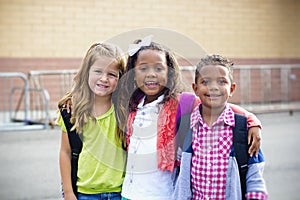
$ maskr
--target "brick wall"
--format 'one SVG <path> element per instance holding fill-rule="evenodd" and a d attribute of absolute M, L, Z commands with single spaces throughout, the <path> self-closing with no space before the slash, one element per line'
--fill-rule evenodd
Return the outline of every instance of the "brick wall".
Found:
<path fill-rule="evenodd" d="M 173 30 L 183 34 L 195 41 L 210 53 L 219 53 L 229 57 L 244 58 L 279 58 L 300 58 L 300 34 L 300 1 L 294 0 L 267 0 L 263 1 L 257 0 L 247 0 L 227 1 L 213 0 L 205 1 L 165 0 L 161 1 L 135 0 L 122 1 L 114 0 L 88 0 L 84 1 L 72 0 L 60 1 L 56 0 L 48 1 L 26 0 L 0 0 L 0 57 L 40 57 L 44 58 L 53 57 L 71 57 L 82 57 L 87 48 L 96 41 L 103 41 L 121 33 L 144 27 L 155 27 Z"/>

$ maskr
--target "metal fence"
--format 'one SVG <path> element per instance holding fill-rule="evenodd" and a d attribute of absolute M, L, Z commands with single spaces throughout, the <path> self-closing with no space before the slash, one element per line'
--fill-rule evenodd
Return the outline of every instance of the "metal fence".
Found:
<path fill-rule="evenodd" d="M 29 83 L 27 78 L 24 73 L 16 73 L 4 72 L 0 74 L 0 82 L 2 86 L 0 91 L 1 95 L 0 127 L 0 131 L 37 129 L 47 129 L 49 122 L 49 106 L 48 108 L 49 96 L 47 91 L 42 89 L 38 90 L 29 87 Z M 32 103 L 30 96 L 33 93 L 42 93 L 44 102 L 42 108 L 38 110 L 31 109 Z M 41 119 L 45 119 L 42 122 Z"/>
<path fill-rule="evenodd" d="M 47 71 L 29 71 L 28 77 L 23 73 L 0 72 L 0 86 L 1 84 L 0 97 L 1 106 L 0 109 L 0 131 L 20 130 L 39 129 L 48 129 L 50 125 L 52 128 L 55 123 L 56 114 L 55 110 L 57 99 L 51 101 L 50 97 L 60 96 L 64 95 L 64 91 L 70 88 L 76 70 L 56 71 L 56 70 Z"/>
<path fill-rule="evenodd" d="M 30 71 L 28 75 L 29 84 L 31 88 L 40 89 L 46 89 L 49 93 L 51 97 L 51 101 L 49 103 L 49 107 L 51 111 L 56 110 L 57 108 L 57 104 L 58 100 L 70 90 L 72 86 L 74 75 L 76 74 L 77 70 L 43 70 L 39 71 L 35 70 L 36 71 Z"/>
<path fill-rule="evenodd" d="M 71 89 L 74 76 L 77 70 L 45 70 L 41 71 L 30 71 L 27 78 L 24 73 L 0 73 L 0 81 L 1 85 L 0 98 L 1 105 L 0 110 L 1 114 L 0 119 L 0 131 L 4 129 L 13 128 L 27 129 L 35 127 L 42 128 L 48 128 L 49 126 L 54 126 L 54 122 L 56 118 L 57 102 L 63 95 Z M 300 65 L 243 65 L 234 67 L 234 78 L 237 83 L 237 88 L 231 100 L 232 103 L 240 104 L 247 109 L 255 113 L 260 112 L 300 110 Z M 191 85 L 194 79 L 195 66 L 182 66 L 181 68 L 185 84 L 192 92 Z"/>

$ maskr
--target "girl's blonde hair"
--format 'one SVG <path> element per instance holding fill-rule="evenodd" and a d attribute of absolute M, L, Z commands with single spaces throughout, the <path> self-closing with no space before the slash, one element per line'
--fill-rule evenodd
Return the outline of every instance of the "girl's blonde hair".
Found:
<path fill-rule="evenodd" d="M 121 128 L 124 130 L 126 130 L 127 121 L 129 112 L 136 110 L 139 102 L 141 98 L 145 95 L 140 89 L 136 87 L 134 69 L 137 60 L 140 52 L 144 50 L 152 50 L 164 53 L 167 62 L 168 70 L 168 79 L 167 84 L 164 89 L 162 94 L 164 94 L 164 98 L 162 104 L 169 100 L 171 98 L 177 99 L 177 95 L 184 90 L 184 88 L 178 63 L 176 58 L 173 52 L 166 47 L 162 45 L 155 42 L 151 42 L 149 46 L 142 46 L 136 53 L 131 56 L 128 56 L 126 68 L 125 73 L 120 82 L 123 82 L 119 85 L 122 89 L 119 88 L 118 102 L 119 108 L 117 111 L 119 117 L 123 119 L 121 122 L 123 122 Z M 142 40 L 137 40 L 133 43 L 138 44 Z"/>
<path fill-rule="evenodd" d="M 97 59 L 100 59 L 104 57 L 112 58 L 116 60 L 119 71 L 119 79 L 123 75 L 125 68 L 125 61 L 124 57 L 120 48 L 112 44 L 104 43 L 94 43 L 88 50 L 77 73 L 74 78 L 73 86 L 70 92 L 68 93 L 58 102 L 59 106 L 66 103 L 70 98 L 72 102 L 72 115 L 71 122 L 74 123 L 72 130 L 76 129 L 77 133 L 81 133 L 84 125 L 88 122 L 89 118 L 92 118 L 95 123 L 96 119 L 93 114 L 94 98 L 94 94 L 91 90 L 88 83 L 89 76 L 89 72 L 91 67 Z M 122 140 L 123 134 L 118 130 L 118 138 Z M 113 103 L 116 103 L 113 98 Z"/>

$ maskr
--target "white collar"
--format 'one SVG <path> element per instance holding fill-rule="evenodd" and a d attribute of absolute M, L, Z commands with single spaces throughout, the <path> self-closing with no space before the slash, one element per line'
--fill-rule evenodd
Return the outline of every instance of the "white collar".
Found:
<path fill-rule="evenodd" d="M 146 96 L 143 97 L 141 101 L 138 105 L 137 108 L 147 107 L 151 107 L 155 106 L 159 103 L 162 102 L 163 98 L 164 100 L 164 94 L 162 94 L 162 95 L 157 98 L 157 99 L 152 102 L 148 103 L 149 104 L 144 105 L 144 103 Z"/>

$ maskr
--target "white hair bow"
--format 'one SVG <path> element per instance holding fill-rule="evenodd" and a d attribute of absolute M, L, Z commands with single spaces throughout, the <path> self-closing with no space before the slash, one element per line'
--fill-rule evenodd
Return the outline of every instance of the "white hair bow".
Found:
<path fill-rule="evenodd" d="M 141 40 L 142 41 L 137 44 L 129 44 L 128 51 L 129 56 L 133 56 L 135 53 L 139 51 L 141 47 L 145 46 L 149 46 L 150 45 L 152 41 L 153 35 L 148 35 L 150 36 L 147 36 Z"/>

